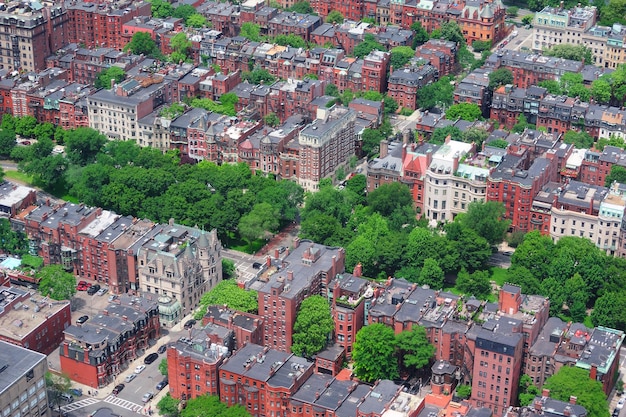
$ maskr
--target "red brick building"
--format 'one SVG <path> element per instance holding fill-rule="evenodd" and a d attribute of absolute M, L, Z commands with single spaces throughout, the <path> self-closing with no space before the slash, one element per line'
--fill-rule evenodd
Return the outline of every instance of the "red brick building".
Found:
<path fill-rule="evenodd" d="M 418 46 L 415 53 L 415 57 L 426 60 L 433 66 L 437 68 L 439 77 L 445 76 L 451 73 L 455 70 L 457 59 L 458 45 L 453 42 L 435 39 L 430 39 L 425 44 Z"/>
<path fill-rule="evenodd" d="M 70 302 L 66 301 L 57 302 L 37 296 L 31 296 L 31 292 L 16 287 L 0 286 L 0 340 L 48 355 L 54 351 L 64 338 L 63 330 L 71 324 Z"/>
<path fill-rule="evenodd" d="M 430 83 L 437 81 L 438 77 L 438 71 L 434 66 L 426 64 L 420 67 L 415 66 L 407 67 L 400 69 L 394 70 L 391 74 L 388 81 L 388 95 L 394 99 L 401 107 L 413 110 L 417 109 L 417 92 Z"/>
<path fill-rule="evenodd" d="M 284 415 L 290 414 L 289 401 L 291 397 L 308 379 L 313 374 L 314 368 L 313 363 L 292 354 L 253 344 L 247 344 L 239 349 L 220 366 L 219 374 L 220 390 L 220 399 L 229 406 L 240 404 L 253 416 Z"/>
<path fill-rule="evenodd" d="M 248 343 L 259 344 L 263 343 L 263 324 L 264 320 L 261 316 L 248 313 L 230 310 L 224 306 L 213 305 L 208 307 L 207 311 L 202 320 L 203 325 L 211 324 L 221 326 L 233 332 L 234 334 L 234 342 L 233 349 L 236 349 L 244 344 Z"/>
<path fill-rule="evenodd" d="M 294 249 L 284 258 L 282 263 L 283 267 L 269 276 L 262 278 L 263 286 L 258 290 L 259 314 L 264 317 L 264 345 L 282 351 L 289 351 L 291 346 L 293 327 L 298 309 L 302 301 L 309 295 L 326 295 L 328 285 L 337 274 L 343 272 L 345 267 L 345 252 L 343 248 L 332 248 L 317 244 L 307 240 L 303 241 L 296 240 Z"/>
<path fill-rule="evenodd" d="M 167 354 L 169 394 L 174 398 L 184 400 L 195 398 L 201 395 L 219 395 L 220 388 L 219 381 L 219 368 L 232 348 L 234 341 L 234 333 L 220 326 L 213 326 L 209 325 L 201 329 L 192 329 L 190 337 L 180 338 L 175 342 L 168 345 Z"/>
<path fill-rule="evenodd" d="M 362 87 L 363 91 L 377 91 L 381 93 L 385 92 L 387 88 L 387 73 L 389 68 L 390 54 L 391 53 L 374 50 L 363 59 L 362 72 Z"/>
<path fill-rule="evenodd" d="M 551 181 L 556 181 L 558 177 L 558 160 L 542 157 L 535 159 L 528 169 L 525 169 L 527 163 L 525 158 L 508 154 L 497 168 L 490 174 L 487 184 L 487 201 L 495 201 L 502 202 L 506 208 L 505 218 L 511 220 L 511 230 L 527 231 L 531 229 L 530 225 L 532 202 L 534 197 L 544 185 Z"/>
<path fill-rule="evenodd" d="M 124 371 L 138 357 L 140 352 L 149 347 L 149 341 L 159 338 L 160 330 L 159 313 L 157 301 L 141 297 L 133 297 L 123 294 L 105 308 L 101 313 L 80 325 L 72 325 L 65 329 L 65 340 L 61 343 L 60 354 L 61 370 L 73 380 L 82 384 L 95 388 L 99 388 L 114 382 L 117 375 Z"/>

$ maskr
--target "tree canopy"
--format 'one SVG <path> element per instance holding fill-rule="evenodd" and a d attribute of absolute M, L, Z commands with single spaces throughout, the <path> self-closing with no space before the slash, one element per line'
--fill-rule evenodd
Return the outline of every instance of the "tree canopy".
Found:
<path fill-rule="evenodd" d="M 245 407 L 239 404 L 229 407 L 225 403 L 221 402 L 219 396 L 206 395 L 202 395 L 186 401 L 187 402 L 185 408 L 180 413 L 180 417 L 250 417 L 250 414 L 246 411 Z"/>
<path fill-rule="evenodd" d="M 111 89 L 111 80 L 114 80 L 115 83 L 118 83 L 124 80 L 125 76 L 125 71 L 121 68 L 116 66 L 112 66 L 104 70 L 99 73 L 95 81 L 95 87 L 98 88 Z"/>
<path fill-rule="evenodd" d="M 130 42 L 124 47 L 124 50 L 128 50 L 137 55 L 143 54 L 150 57 L 157 58 L 161 57 L 161 53 L 155 41 L 154 41 L 149 33 L 139 31 L 141 32 L 135 32 L 132 37 Z"/>
<path fill-rule="evenodd" d="M 407 369 L 419 370 L 429 365 L 435 354 L 436 348 L 429 341 L 424 327 L 415 325 L 409 330 L 404 330 L 396 336 L 396 344 L 398 351 L 398 357 L 401 358 L 402 364 Z"/>
<path fill-rule="evenodd" d="M 326 22 L 329 23 L 334 23 L 336 24 L 343 23 L 344 19 L 344 17 L 340 12 L 336 10 L 332 10 L 327 16 L 326 18 Z"/>
<path fill-rule="evenodd" d="M 248 39 L 251 41 L 260 41 L 261 37 L 260 36 L 260 25 L 252 22 L 245 22 L 241 24 L 240 31 L 239 35 Z"/>
<path fill-rule="evenodd" d="M 608 417 L 609 413 L 606 404 L 606 396 L 602 389 L 602 384 L 589 376 L 589 371 L 578 367 L 563 366 L 558 372 L 547 379 L 542 388 L 550 390 L 550 397 L 562 401 L 568 402 L 571 396 L 577 397 L 577 404 L 586 408 L 589 417 Z"/>
<path fill-rule="evenodd" d="M 206 313 L 206 308 L 211 305 L 226 305 L 231 309 L 251 313 L 256 313 L 258 309 L 258 296 L 256 291 L 243 289 L 238 286 L 236 281 L 231 279 L 222 281 L 201 297 L 196 318 L 199 319 Z"/>
<path fill-rule="evenodd" d="M 367 382 L 372 382 L 381 379 L 388 379 L 392 380 L 397 379 L 399 375 L 398 365 L 395 355 L 395 337 L 393 329 L 381 323 L 375 323 L 362 327 L 357 334 L 353 349 L 354 370 L 356 375 L 361 379 Z"/>
<path fill-rule="evenodd" d="M 40 280 L 39 287 L 41 294 L 55 300 L 70 300 L 76 292 L 76 279 L 74 275 L 63 270 L 62 265 L 49 265 L 42 268 L 36 275 Z"/>
<path fill-rule="evenodd" d="M 474 103 L 459 103 L 451 106 L 446 110 L 446 119 L 453 120 L 461 119 L 468 121 L 474 121 L 482 119 L 482 112 L 480 106 Z"/>
<path fill-rule="evenodd" d="M 591 49 L 583 45 L 563 44 L 557 44 L 543 51 L 543 55 L 572 60 L 585 62 L 587 64 L 592 64 L 593 62 L 592 53 Z"/>
<path fill-rule="evenodd" d="M 329 303 L 326 298 L 318 295 L 312 295 L 303 300 L 298 311 L 294 324 L 291 350 L 295 355 L 310 357 L 323 350 L 326 346 L 334 327 L 334 322 L 331 315 Z"/>
<path fill-rule="evenodd" d="M 512 72 L 507 68 L 499 68 L 489 74 L 489 86 L 491 89 L 495 89 L 500 86 L 509 84 L 513 84 L 514 78 Z"/>
<path fill-rule="evenodd" d="M 363 58 L 368 55 L 375 50 L 385 51 L 387 49 L 383 45 L 379 43 L 371 33 L 369 33 L 364 36 L 364 40 L 360 43 L 356 45 L 353 51 L 353 55 L 358 58 Z"/>

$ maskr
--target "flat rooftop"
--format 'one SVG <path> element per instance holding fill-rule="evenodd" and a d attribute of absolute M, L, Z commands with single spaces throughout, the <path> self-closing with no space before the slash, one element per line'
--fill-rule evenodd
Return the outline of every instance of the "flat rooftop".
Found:
<path fill-rule="evenodd" d="M 35 366 L 41 362 L 46 360 L 46 356 L 37 352 L 32 351 L 0 340 L 0 394 L 3 393 Z"/>

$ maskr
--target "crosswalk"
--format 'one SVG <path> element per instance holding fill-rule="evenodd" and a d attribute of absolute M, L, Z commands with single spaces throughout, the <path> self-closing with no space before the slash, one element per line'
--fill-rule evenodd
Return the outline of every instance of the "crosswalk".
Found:
<path fill-rule="evenodd" d="M 110 395 L 103 400 L 103 401 L 110 404 L 116 405 L 118 406 L 134 412 L 139 412 L 144 407 L 141 405 L 139 405 L 130 401 L 122 399 L 112 395 Z"/>
<path fill-rule="evenodd" d="M 84 407 L 98 403 L 101 400 L 99 400 L 95 398 L 87 398 L 82 400 L 76 401 L 61 407 L 62 412 L 70 412 Z"/>

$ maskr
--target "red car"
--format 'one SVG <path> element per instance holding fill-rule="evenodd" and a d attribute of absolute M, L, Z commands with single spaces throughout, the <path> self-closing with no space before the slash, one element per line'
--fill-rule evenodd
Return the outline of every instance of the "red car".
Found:
<path fill-rule="evenodd" d="M 77 286 L 77 290 L 80 291 L 85 291 L 89 289 L 92 285 L 93 284 L 88 283 L 85 281 L 79 281 Z"/>

